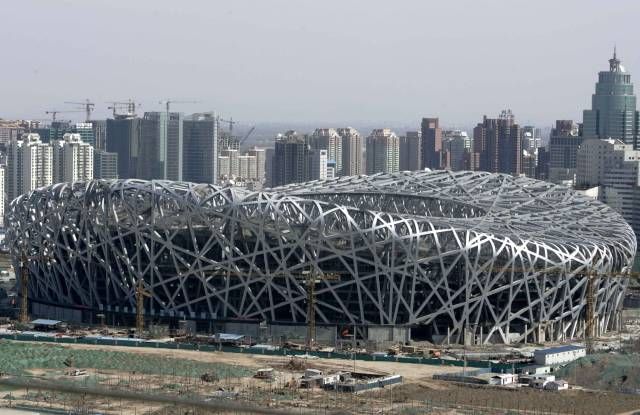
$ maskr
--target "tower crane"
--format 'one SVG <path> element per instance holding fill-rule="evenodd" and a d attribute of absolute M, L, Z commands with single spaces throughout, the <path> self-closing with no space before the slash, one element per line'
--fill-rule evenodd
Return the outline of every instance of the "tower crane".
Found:
<path fill-rule="evenodd" d="M 84 110 L 86 114 L 86 122 L 89 122 L 91 118 L 91 114 L 95 107 L 95 104 L 88 99 L 86 99 L 85 102 L 65 102 L 65 104 L 80 105 Z"/>
<path fill-rule="evenodd" d="M 233 120 L 233 118 L 231 116 L 229 120 L 224 119 L 219 116 L 217 118 L 218 123 L 219 122 L 224 122 L 229 124 L 229 136 L 232 137 L 233 137 L 233 126 L 238 123 L 237 122 Z"/>
<path fill-rule="evenodd" d="M 159 101 L 159 104 L 161 104 L 165 105 L 166 110 L 167 114 L 170 112 L 170 108 L 171 104 L 196 104 L 201 102 L 202 101 L 188 100 L 179 100 L 165 99 L 167 100 L 163 100 Z"/>
<path fill-rule="evenodd" d="M 20 260 L 20 281 L 21 299 L 19 317 L 19 322 L 25 324 L 29 322 L 28 309 L 28 296 L 29 274 L 28 262 L 32 260 L 49 260 L 50 257 L 46 254 L 42 255 L 28 255 L 24 252 L 22 252 Z"/>
<path fill-rule="evenodd" d="M 616 278 L 634 280 L 640 280 L 640 272 L 632 272 L 628 270 L 617 272 L 603 272 L 593 269 L 585 269 L 583 272 L 576 271 L 575 278 L 586 278 L 585 297 L 585 330 L 584 334 L 587 353 L 593 353 L 594 349 L 594 342 L 597 336 L 597 327 L 598 317 L 596 309 L 597 297 L 598 293 L 597 286 L 598 279 Z M 488 270 L 488 272 L 504 272 L 531 273 L 536 273 L 542 276 L 547 276 L 555 274 L 559 276 L 566 276 L 566 271 L 558 269 L 554 267 L 546 268 L 529 269 L 523 268 L 513 268 L 506 265 L 503 267 L 498 266 Z"/>
<path fill-rule="evenodd" d="M 316 340 L 316 320 L 315 316 L 316 302 L 316 285 L 324 281 L 341 281 L 341 274 L 334 272 L 327 272 L 319 271 L 314 268 L 300 272 L 281 273 L 271 274 L 271 277 L 282 278 L 290 276 L 305 284 L 306 297 L 307 303 L 307 313 L 306 318 L 307 330 L 305 342 L 305 346 L 307 350 L 311 350 L 315 346 Z M 219 270 L 206 276 L 230 277 L 237 276 L 226 270 Z"/>
<path fill-rule="evenodd" d="M 246 140 L 254 131 L 255 130 L 255 126 L 252 126 L 249 130 L 238 142 L 239 146 L 241 146 Z"/>
<path fill-rule="evenodd" d="M 112 104 L 106 108 L 113 110 L 113 115 L 114 119 L 122 115 L 117 113 L 119 109 L 126 109 L 126 116 L 134 116 L 136 112 L 136 107 L 142 106 L 138 102 L 137 104 L 134 100 L 130 99 L 127 101 L 108 101 L 107 103 Z"/>
<path fill-rule="evenodd" d="M 147 297 L 151 297 L 151 293 L 147 291 L 144 287 L 144 281 L 141 279 L 139 279 L 135 289 L 136 305 L 136 330 L 138 338 L 142 338 L 144 329 L 144 299 Z"/>
<path fill-rule="evenodd" d="M 57 110 L 53 109 L 55 110 L 49 110 L 45 111 L 45 114 L 51 114 L 52 116 L 52 122 L 54 122 L 57 120 L 56 115 L 60 113 L 77 113 L 82 112 L 84 111 L 68 110 Z"/>

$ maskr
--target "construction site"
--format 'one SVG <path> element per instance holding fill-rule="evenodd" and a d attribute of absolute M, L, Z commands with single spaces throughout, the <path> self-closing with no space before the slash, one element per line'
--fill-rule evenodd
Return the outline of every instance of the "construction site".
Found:
<path fill-rule="evenodd" d="M 69 184 L 39 189 L 12 204 L 11 251 L 16 272 L 8 272 L 7 316 L 0 327 L 0 403 L 17 409 L 89 413 L 311 413 L 574 414 L 629 413 L 640 409 L 637 344 L 640 333 L 640 318 L 635 286 L 638 274 L 631 272 L 632 251 L 619 241 L 632 235 L 616 217 L 601 216 L 603 235 L 594 236 L 624 260 L 613 269 L 586 256 L 581 264 L 565 256 L 543 268 L 524 261 L 521 251 L 508 251 L 519 257 L 505 258 L 488 241 L 480 258 L 470 262 L 457 253 L 477 251 L 477 246 L 455 238 L 447 245 L 459 263 L 443 263 L 444 252 L 429 256 L 434 262 L 425 265 L 422 254 L 378 240 L 376 249 L 368 247 L 370 219 L 337 217 L 316 194 L 331 191 L 346 206 L 371 207 L 372 199 L 351 195 L 355 192 L 376 192 L 383 201 L 393 190 L 393 210 L 404 196 L 404 208 L 451 210 L 451 214 L 472 218 L 481 210 L 486 219 L 495 201 L 495 193 L 477 195 L 477 210 L 444 199 L 420 201 L 413 193 L 436 182 L 446 195 L 463 182 L 472 190 L 481 185 L 502 189 L 501 204 L 510 203 L 517 214 L 523 188 L 545 190 L 541 183 L 476 172 L 460 173 L 454 184 L 448 172 L 404 172 L 399 175 L 343 178 L 337 187 L 324 183 L 261 194 L 259 203 L 243 190 L 175 182 L 121 181 Z M 314 227 L 316 223 L 362 223 L 349 234 L 330 240 Z M 603 214 L 583 199 L 560 191 L 557 202 L 592 215 Z M 558 220 L 576 240 L 586 237 L 563 214 Z M 424 247 L 446 238 L 427 224 Z M 44 199 L 55 207 L 44 211 L 35 225 L 28 213 L 41 208 Z M 141 260 L 142 242 L 155 237 L 154 251 Z M 337 255 L 356 264 L 352 270 L 335 261 Z M 259 229 L 278 225 L 275 239 Z M 149 257 L 161 273 L 149 277 Z M 370 265 L 371 254 L 380 266 L 382 259 L 389 265 L 379 269 Z M 125 205 L 108 206 L 122 193 Z M 506 226 L 496 211 L 495 227 Z M 610 237 L 611 226 L 626 232 Z M 203 202 L 212 200 L 221 205 L 210 207 Z M 67 227 L 67 216 L 79 224 Z M 170 230 L 172 238 L 156 240 Z M 98 201 L 87 208 L 86 198 Z M 249 220 L 256 215 L 266 223 Z M 126 272 L 117 269 L 125 260 Z M 539 218 L 554 213 L 543 210 Z M 315 223 L 295 225 L 300 220 Z"/>

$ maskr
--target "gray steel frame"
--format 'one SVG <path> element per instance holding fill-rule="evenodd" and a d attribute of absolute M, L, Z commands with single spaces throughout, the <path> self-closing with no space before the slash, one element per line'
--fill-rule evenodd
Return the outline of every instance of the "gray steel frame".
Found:
<path fill-rule="evenodd" d="M 36 300 L 63 305 L 80 305 L 103 310 L 134 311 L 136 282 L 142 278 L 152 295 L 148 314 L 179 314 L 195 318 L 306 322 L 306 272 L 338 274 L 339 280 L 318 278 L 315 288 L 317 321 L 356 326 L 377 325 L 425 326 L 434 338 L 449 337 L 453 343 L 471 334 L 484 343 L 576 338 L 583 335 L 587 272 L 614 273 L 627 271 L 636 250 L 636 237 L 628 224 L 608 206 L 563 187 L 526 178 L 480 172 L 425 171 L 350 177 L 285 186 L 261 193 L 214 185 L 158 181 L 122 180 L 52 185 L 14 200 L 7 215 L 8 235 L 15 261 L 25 249 L 31 255 L 44 255 L 52 260 L 31 262 L 30 297 Z M 600 278 L 596 280 L 598 329 L 603 332 L 614 326 L 627 283 L 625 278 Z"/>

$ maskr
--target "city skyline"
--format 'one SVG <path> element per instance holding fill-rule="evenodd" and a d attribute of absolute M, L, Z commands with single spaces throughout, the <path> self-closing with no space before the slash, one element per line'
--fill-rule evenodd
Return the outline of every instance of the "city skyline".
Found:
<path fill-rule="evenodd" d="M 107 118 L 107 101 L 133 97 L 143 102 L 143 111 L 162 110 L 159 101 L 168 97 L 198 100 L 201 104 L 186 104 L 174 109 L 190 113 L 206 107 L 251 122 L 292 122 L 355 124 L 373 122 L 392 127 L 426 116 L 438 116 L 446 126 L 471 126 L 480 116 L 496 114 L 510 107 L 523 125 L 531 124 L 551 126 L 555 119 L 580 119 L 582 109 L 587 107 L 595 72 L 603 71 L 616 43 L 619 57 L 632 72 L 640 66 L 640 57 L 635 55 L 631 39 L 638 38 L 632 10 L 640 6 L 629 2 L 628 7 L 602 9 L 600 2 L 569 2 L 520 5 L 516 9 L 501 0 L 484 6 L 471 2 L 431 5 L 409 1 L 401 7 L 383 4 L 324 4 L 276 2 L 288 6 L 286 15 L 277 12 L 283 8 L 252 2 L 241 4 L 226 2 L 212 6 L 203 2 L 189 9 L 178 9 L 165 2 L 136 2 L 123 12 L 124 2 L 92 2 L 88 4 L 72 1 L 50 3 L 39 1 L 12 2 L 11 8 L 15 15 L 29 15 L 33 24 L 57 23 L 46 39 L 34 38 L 19 20 L 9 21 L 0 28 L 9 54 L 36 50 L 24 64 L 6 66 L 6 76 L 15 81 L 5 86 L 0 111 L 4 118 L 45 118 L 44 111 L 54 109 L 71 110 L 63 102 L 91 98 L 96 104 L 95 118 Z M 67 46 L 69 58 L 60 59 L 59 44 Z M 577 6 L 581 12 L 581 19 L 566 19 Z M 479 24 L 496 29 L 479 31 L 472 29 Z M 212 49 L 212 58 L 201 52 L 203 48 Z M 332 31 L 320 30 L 329 21 Z M 118 30 L 113 30 L 112 21 L 119 21 Z M 386 30 L 374 29 L 384 23 Z M 537 22 L 522 26 L 522 21 Z"/>

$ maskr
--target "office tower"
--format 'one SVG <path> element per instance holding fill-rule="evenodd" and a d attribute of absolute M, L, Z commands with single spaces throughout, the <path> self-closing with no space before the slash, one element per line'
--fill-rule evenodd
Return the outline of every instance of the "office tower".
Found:
<path fill-rule="evenodd" d="M 95 148 L 95 141 L 93 124 L 90 122 L 85 122 L 83 123 L 76 123 L 73 127 L 72 132 L 80 135 L 82 142 L 90 145 Z M 63 138 L 64 140 L 64 135 Z"/>
<path fill-rule="evenodd" d="M 74 133 L 68 133 L 64 135 L 62 140 L 55 140 L 51 142 L 52 150 L 52 169 L 53 183 L 84 181 L 89 181 L 93 179 L 94 166 L 93 147 L 88 143 L 83 142 L 80 134 Z"/>
<path fill-rule="evenodd" d="M 519 125 L 515 123 L 515 118 L 510 110 L 503 110 L 497 119 L 490 119 L 485 116 L 483 118 L 483 122 L 478 124 L 474 129 L 473 137 L 474 145 L 474 154 L 472 158 L 473 164 L 472 169 L 477 170 L 518 175 L 521 173 L 521 144 L 520 129 Z"/>
<path fill-rule="evenodd" d="M 300 183 L 308 180 L 309 170 L 309 147 L 304 137 L 299 135 L 294 131 L 290 130 L 283 135 L 279 135 L 275 142 L 275 146 L 273 162 L 273 167 L 272 186 L 274 187 L 292 183 Z"/>
<path fill-rule="evenodd" d="M 624 141 L 617 139 L 608 139 L 584 138 L 576 154 L 576 180 L 575 187 L 579 189 L 586 189 L 603 185 L 605 178 L 610 171 L 619 166 L 626 161 L 633 161 L 640 160 L 640 150 L 633 150 L 633 145 L 624 143 Z"/>
<path fill-rule="evenodd" d="M 94 179 L 118 179 L 118 154 L 109 152 L 99 149 L 94 149 Z"/>
<path fill-rule="evenodd" d="M 68 121 L 52 121 L 49 127 L 49 132 L 48 136 L 41 136 L 40 138 L 42 143 L 49 143 L 54 140 L 60 140 L 64 138 L 64 134 L 73 132 L 74 126 Z"/>
<path fill-rule="evenodd" d="M 551 130 L 548 148 L 549 153 L 548 180 L 554 183 L 560 183 L 573 184 L 575 177 L 577 152 L 583 140 L 578 134 L 578 126 L 571 120 L 557 120 L 555 127 Z"/>
<path fill-rule="evenodd" d="M 548 145 L 546 146 L 542 146 L 538 148 L 537 166 L 536 173 L 536 179 L 546 181 L 548 180 L 549 172 L 550 153 L 548 149 Z"/>
<path fill-rule="evenodd" d="M 381 172 L 387 173 L 391 173 L 399 171 L 399 139 L 395 133 L 387 128 L 382 129 L 374 129 L 366 141 L 366 168 L 367 174 L 373 174 Z"/>
<path fill-rule="evenodd" d="M 256 157 L 256 180 L 262 183 L 265 181 L 266 156 L 266 150 L 263 148 L 254 147 L 248 151 L 248 155 Z"/>
<path fill-rule="evenodd" d="M 0 227 L 4 227 L 4 220 L 5 200 L 5 168 L 4 166 L 0 166 Z"/>
<path fill-rule="evenodd" d="M 94 145 L 94 150 L 100 149 L 101 150 L 106 150 L 107 126 L 107 120 L 95 120 L 91 121 L 93 132 L 94 142 L 93 147 Z"/>
<path fill-rule="evenodd" d="M 342 175 L 342 168 L 343 148 L 342 138 L 334 128 L 323 128 L 319 129 L 316 129 L 309 139 L 309 143 L 312 149 L 322 149 L 327 150 L 327 161 L 335 165 L 335 171 L 338 176 Z"/>
<path fill-rule="evenodd" d="M 11 141 L 8 146 L 7 157 L 7 165 L 5 173 L 6 179 L 5 190 L 7 194 L 7 198 L 6 202 L 9 203 L 18 196 L 40 187 L 52 185 L 52 148 L 49 144 L 41 142 L 38 134 L 32 133 L 26 133 L 18 140 Z"/>
<path fill-rule="evenodd" d="M 631 76 L 621 64 L 614 49 L 613 57 L 609 61 L 609 70 L 599 72 L 595 92 L 592 96 L 592 109 L 583 111 L 583 128 L 582 137 L 606 139 L 608 138 L 619 139 L 628 144 L 636 145 L 635 139 L 638 129 L 637 121 L 639 117 L 636 107 L 636 99 L 631 81 Z"/>
<path fill-rule="evenodd" d="M 218 137 L 219 127 L 217 119 L 213 113 L 199 113 L 186 118 L 183 123 L 183 138 L 184 142 L 183 151 L 183 180 L 196 183 L 217 183 L 218 173 Z"/>
<path fill-rule="evenodd" d="M 627 144 L 621 139 L 603 139 L 585 138 L 577 153 L 576 184 L 577 188 L 585 189 L 597 187 L 598 199 L 620 213 L 623 217 L 633 228 L 637 236 L 640 234 L 640 150 L 634 150 L 633 144 Z"/>
<path fill-rule="evenodd" d="M 407 131 L 405 136 L 400 136 L 400 162 L 399 169 L 403 171 L 414 171 L 422 169 L 422 139 L 420 131 Z"/>
<path fill-rule="evenodd" d="M 106 134 L 107 132 L 105 147 L 107 152 L 117 153 L 118 168 L 117 173 L 119 179 L 137 178 L 138 169 L 139 153 L 144 149 L 140 146 L 141 130 L 143 120 L 134 116 L 130 117 L 120 116 L 114 119 L 108 119 L 106 123 Z"/>
<path fill-rule="evenodd" d="M 356 129 L 349 127 L 339 128 L 336 130 L 338 134 L 342 139 L 342 174 L 345 176 L 361 175 L 365 172 L 363 156 L 363 138 Z"/>
<path fill-rule="evenodd" d="M 264 186 L 268 188 L 273 186 L 274 169 L 274 165 L 275 149 L 273 148 L 266 148 L 265 151 L 265 165 L 264 182 Z"/>
<path fill-rule="evenodd" d="M 327 180 L 327 175 L 328 150 L 322 149 L 312 149 L 309 153 L 309 171 L 308 180 Z"/>
<path fill-rule="evenodd" d="M 472 140 L 465 131 L 455 130 L 447 130 L 442 132 L 442 163 L 444 169 L 455 171 L 470 170 L 470 156 L 472 145 Z"/>
<path fill-rule="evenodd" d="M 521 160 L 522 164 L 521 170 L 521 174 L 527 177 L 533 178 L 537 177 L 537 164 L 538 150 L 537 149 L 533 150 L 522 150 L 522 156 Z"/>
<path fill-rule="evenodd" d="M 441 169 L 442 131 L 439 125 L 439 118 L 423 118 L 421 123 L 422 143 L 422 166 L 432 169 Z"/>
<path fill-rule="evenodd" d="M 163 179 L 177 181 L 182 181 L 183 159 L 183 114 L 174 112 L 145 112 L 142 123 L 140 139 L 141 150 L 138 162 L 138 178 L 145 179 Z"/>
<path fill-rule="evenodd" d="M 530 153 L 534 152 L 537 148 L 541 146 L 541 130 L 533 126 L 523 126 L 521 130 L 521 146 L 523 151 L 525 150 Z"/>

